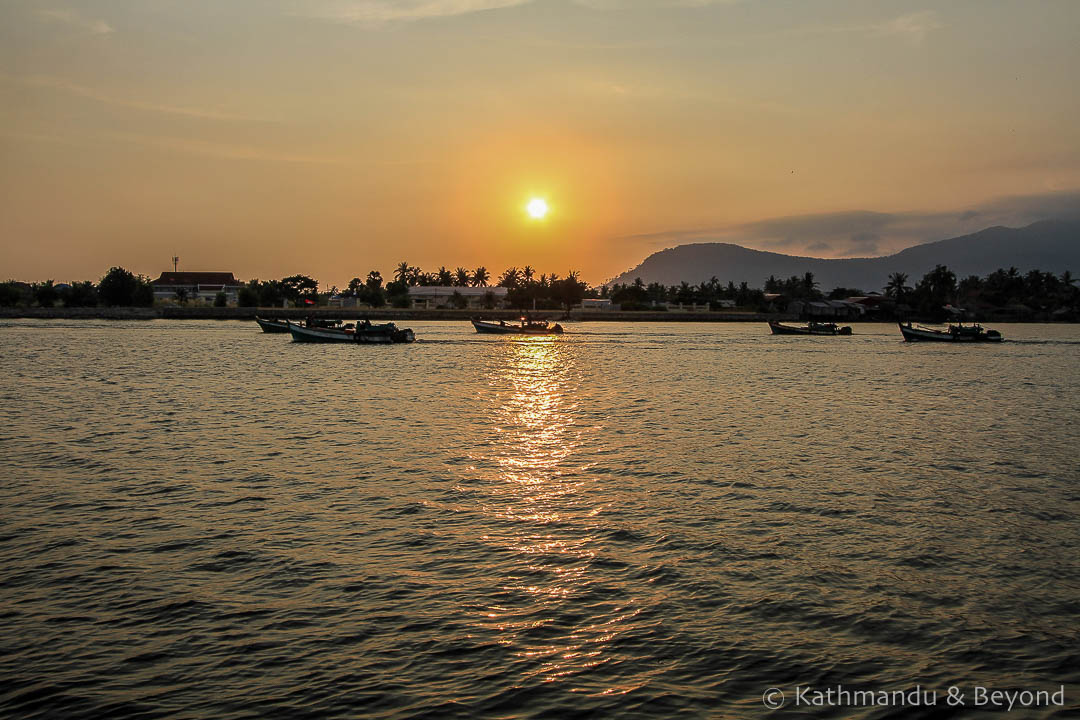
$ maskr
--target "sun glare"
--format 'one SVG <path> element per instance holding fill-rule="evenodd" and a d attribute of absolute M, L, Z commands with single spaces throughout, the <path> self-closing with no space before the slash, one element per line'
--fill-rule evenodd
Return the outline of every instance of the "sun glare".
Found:
<path fill-rule="evenodd" d="M 544 218 L 548 211 L 548 206 L 546 202 L 543 198 L 532 198 L 527 205 L 526 209 L 531 218 L 540 219 Z"/>

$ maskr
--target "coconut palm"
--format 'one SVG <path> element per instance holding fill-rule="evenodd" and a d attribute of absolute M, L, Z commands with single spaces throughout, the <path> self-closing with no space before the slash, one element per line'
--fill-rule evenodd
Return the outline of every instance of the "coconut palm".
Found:
<path fill-rule="evenodd" d="M 470 276 L 468 271 L 464 268 L 459 266 L 455 269 L 454 285 L 460 287 L 468 287 L 470 280 Z"/>
<path fill-rule="evenodd" d="M 906 284 L 908 279 L 907 274 L 900 272 L 894 272 L 889 277 L 888 283 L 885 289 L 885 294 L 898 302 L 902 302 L 911 288 Z"/>
<path fill-rule="evenodd" d="M 472 278 L 472 285 L 475 287 L 486 287 L 490 278 L 489 273 L 485 267 L 481 266 L 474 271 Z"/>
<path fill-rule="evenodd" d="M 520 276 L 519 270 L 515 267 L 506 269 L 500 278 L 498 285 L 503 287 L 512 288 L 519 286 Z"/>
<path fill-rule="evenodd" d="M 403 261 L 397 267 L 395 271 L 395 280 L 406 285 L 412 269 L 407 262 Z"/>

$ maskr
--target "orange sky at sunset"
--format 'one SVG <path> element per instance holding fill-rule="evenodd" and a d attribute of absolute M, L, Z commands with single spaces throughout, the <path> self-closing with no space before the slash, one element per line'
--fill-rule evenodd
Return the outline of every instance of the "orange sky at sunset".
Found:
<path fill-rule="evenodd" d="M 1067 0 L 1028 3 L 970 0 L 946 3 L 609 0 L 523 0 L 139 2 L 127 0 L 49 3 L 30 0 L 0 6 L 0 267 L 5 279 L 97 280 L 113 264 L 156 277 L 179 254 L 183 270 L 230 270 L 243 280 L 304 273 L 340 286 L 374 268 L 388 276 L 402 259 L 426 269 L 485 266 L 496 275 L 509 265 L 533 265 L 540 272 L 578 270 L 593 284 L 615 276 L 664 246 L 713 239 L 778 251 L 828 256 L 889 253 L 907 245 L 1003 224 L 1018 224 L 1072 203 L 1080 186 L 1080 99 L 1074 75 L 1080 64 L 1080 4 Z M 529 218 L 524 206 L 533 197 L 545 198 L 551 210 L 541 222 Z M 867 233 L 856 226 L 863 211 L 890 218 Z"/>

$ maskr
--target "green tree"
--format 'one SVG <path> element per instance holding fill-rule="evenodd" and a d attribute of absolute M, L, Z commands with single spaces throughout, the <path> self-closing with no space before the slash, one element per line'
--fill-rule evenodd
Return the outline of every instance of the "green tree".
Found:
<path fill-rule="evenodd" d="M 552 290 L 554 295 L 559 303 L 563 306 L 568 313 L 575 306 L 580 304 L 584 298 L 587 284 L 579 280 L 579 274 L 575 271 L 570 271 L 567 277 L 561 280 L 554 281 Z"/>
<path fill-rule="evenodd" d="M 894 272 L 889 277 L 885 290 L 885 294 L 899 303 L 904 302 L 912 289 L 907 285 L 908 275 L 901 272 Z"/>
<path fill-rule="evenodd" d="M 139 278 L 129 271 L 116 265 L 108 271 L 98 284 L 98 293 L 101 300 L 106 306 L 132 306 L 136 304 L 135 299 L 139 284 Z"/>
<path fill-rule="evenodd" d="M 498 286 L 510 288 L 517 288 L 521 280 L 519 270 L 515 267 L 511 267 L 504 271 L 497 284 Z"/>
<path fill-rule="evenodd" d="M 52 279 L 40 283 L 34 284 L 32 288 L 34 299 L 40 307 L 53 307 L 60 297 Z"/>
<path fill-rule="evenodd" d="M 408 292 L 408 286 L 404 280 L 395 280 L 386 284 L 385 289 L 386 300 L 395 308 L 406 308 L 410 307 L 411 303 Z"/>
<path fill-rule="evenodd" d="M 280 282 L 282 291 L 286 298 L 298 305 L 302 299 L 314 302 L 318 301 L 318 281 L 306 275 L 298 274 L 284 278 Z"/>
<path fill-rule="evenodd" d="M 60 292 L 60 298 L 65 307 L 95 307 L 98 303 L 97 291 L 92 282 L 88 281 L 72 282 L 69 287 Z"/>
<path fill-rule="evenodd" d="M 386 304 L 386 298 L 382 286 L 383 280 L 378 270 L 372 270 L 368 274 L 365 282 L 358 296 L 361 301 L 373 307 L 381 307 Z"/>
<path fill-rule="evenodd" d="M 914 296 L 920 312 L 929 316 L 938 317 L 942 315 L 944 306 L 953 302 L 957 291 L 955 274 L 945 266 L 939 264 L 931 271 L 925 274 L 914 289 Z"/>
<path fill-rule="evenodd" d="M 9 307 L 27 303 L 30 301 L 31 292 L 29 287 L 24 284 L 13 280 L 8 281 L 0 284 L 0 306 Z"/>
<path fill-rule="evenodd" d="M 136 278 L 136 285 L 134 299 L 134 306 L 147 307 L 154 305 L 154 295 L 152 282 L 150 278 L 139 274 Z"/>
<path fill-rule="evenodd" d="M 862 290 L 855 288 L 836 287 L 827 294 L 827 299 L 832 300 L 843 300 L 849 297 L 857 297 L 865 295 Z"/>
<path fill-rule="evenodd" d="M 254 281 L 248 285 L 254 285 L 259 297 L 258 302 L 259 306 L 264 307 L 277 307 L 282 305 L 285 299 L 285 291 L 280 281 L 273 280 L 264 282 Z"/>
<path fill-rule="evenodd" d="M 239 289 L 238 294 L 238 307 L 257 307 L 259 304 L 259 297 L 258 290 L 249 284 Z"/>

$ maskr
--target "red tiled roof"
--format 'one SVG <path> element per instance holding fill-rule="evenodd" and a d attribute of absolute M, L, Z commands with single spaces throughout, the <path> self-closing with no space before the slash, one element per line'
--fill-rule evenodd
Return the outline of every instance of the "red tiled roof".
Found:
<path fill-rule="evenodd" d="M 230 285 L 236 286 L 241 284 L 231 272 L 162 272 L 159 278 L 152 282 L 156 285 Z"/>

